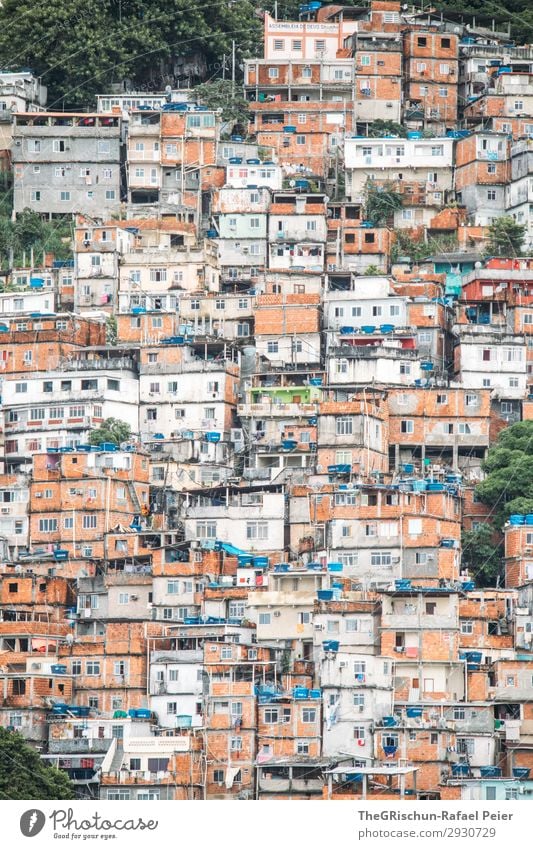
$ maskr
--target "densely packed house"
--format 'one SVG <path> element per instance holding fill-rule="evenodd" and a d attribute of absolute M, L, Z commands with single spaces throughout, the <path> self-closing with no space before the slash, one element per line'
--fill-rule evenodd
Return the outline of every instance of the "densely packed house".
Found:
<path fill-rule="evenodd" d="M 513 45 L 508 33 L 447 20 L 431 11 L 412 14 L 394 0 L 372 0 L 358 8 L 307 2 L 294 22 L 264 16 L 264 55 L 245 61 L 243 84 L 251 119 L 238 133 L 188 94 L 99 97 L 96 113 L 46 112 L 46 93 L 31 75 L 0 74 L 2 163 L 13 171 L 15 215 L 27 207 L 50 219 L 73 215 L 73 261 L 31 255 L 2 272 L 0 299 L 1 438 L 0 509 L 0 724 L 39 747 L 43 757 L 67 772 L 81 797 L 108 799 L 527 799 L 533 788 L 533 516 L 512 515 L 505 527 L 504 580 L 496 587 L 478 587 L 462 561 L 461 534 L 491 517 L 475 495 L 487 450 L 503 427 L 532 418 L 533 248 L 531 197 L 533 162 L 533 47 Z M 486 257 L 490 224 L 504 215 L 525 226 L 523 252 Z M 124 441 L 94 441 L 110 418 L 126 424 Z M 396 200 L 385 214 L 374 214 L 379 197 Z"/>

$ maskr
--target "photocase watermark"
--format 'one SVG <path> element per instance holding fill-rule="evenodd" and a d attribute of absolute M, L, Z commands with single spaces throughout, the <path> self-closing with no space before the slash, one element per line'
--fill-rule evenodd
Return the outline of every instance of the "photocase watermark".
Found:
<path fill-rule="evenodd" d="M 146 819 L 136 816 L 113 819 L 105 817 L 96 812 L 88 816 L 76 817 L 72 808 L 66 809 L 54 809 L 47 817 L 40 809 L 30 809 L 24 812 L 20 819 L 20 831 L 26 837 L 34 837 L 42 831 L 48 820 L 53 832 L 54 839 L 79 839 L 96 838 L 107 839 L 116 838 L 121 832 L 148 831 L 155 831 L 159 825 L 158 820 Z"/>
<path fill-rule="evenodd" d="M 22 814 L 20 821 L 20 830 L 25 837 L 33 837 L 39 834 L 43 828 L 46 822 L 46 816 L 40 809 L 30 809 Z"/>

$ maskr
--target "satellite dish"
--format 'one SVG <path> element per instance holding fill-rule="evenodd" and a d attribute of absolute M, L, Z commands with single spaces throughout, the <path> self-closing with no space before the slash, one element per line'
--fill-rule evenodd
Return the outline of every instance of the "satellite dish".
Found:
<path fill-rule="evenodd" d="M 292 189 L 295 185 L 295 179 L 294 181 L 293 179 L 289 181 L 289 185 Z"/>
<path fill-rule="evenodd" d="M 171 86 L 170 85 L 166 85 L 165 88 L 165 92 L 171 92 L 172 90 Z"/>

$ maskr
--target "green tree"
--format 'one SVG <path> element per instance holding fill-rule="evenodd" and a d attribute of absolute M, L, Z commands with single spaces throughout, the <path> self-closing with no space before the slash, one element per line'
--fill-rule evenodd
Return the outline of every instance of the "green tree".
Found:
<path fill-rule="evenodd" d="M 0 798 L 14 800 L 69 800 L 75 798 L 74 788 L 66 773 L 52 766 L 48 766 L 41 759 L 36 751 L 28 745 L 20 734 L 10 732 L 0 727 Z"/>
<path fill-rule="evenodd" d="M 64 260 L 72 257 L 72 226 L 70 221 L 57 220 L 53 222 L 44 220 L 36 213 L 26 208 L 17 217 L 16 221 L 12 221 L 9 215 L 0 210 L 0 258 L 2 266 L 6 265 L 11 248 L 16 263 L 22 263 L 25 254 L 28 263 L 30 252 L 33 249 L 35 265 L 42 262 L 43 254 L 50 252 L 58 259 Z"/>
<path fill-rule="evenodd" d="M 106 318 L 106 344 L 110 346 L 116 346 L 118 339 L 118 329 L 117 320 L 114 315 L 108 315 Z"/>
<path fill-rule="evenodd" d="M 496 443 L 489 451 L 483 467 L 487 477 L 476 487 L 476 493 L 480 500 L 492 508 L 495 527 L 501 529 L 511 513 L 533 513 L 533 421 L 521 421 L 501 431 Z"/>
<path fill-rule="evenodd" d="M 367 181 L 365 196 L 365 218 L 373 222 L 376 227 L 389 221 L 397 210 L 402 208 L 402 198 L 400 194 L 396 192 L 390 183 L 387 183 L 382 186 L 378 186 L 371 181 Z"/>
<path fill-rule="evenodd" d="M 248 127 L 249 117 L 249 105 L 239 89 L 235 90 L 231 80 L 218 79 L 198 85 L 194 91 L 195 98 L 210 109 L 221 109 L 221 117 L 223 121 L 239 125 L 246 132 Z"/>
<path fill-rule="evenodd" d="M 445 253 L 457 250 L 458 244 L 456 237 L 452 236 L 446 236 L 434 237 L 424 240 L 414 241 L 409 232 L 405 230 L 395 230 L 395 242 L 391 251 L 391 258 L 394 263 L 400 256 L 408 256 L 414 262 L 425 259 L 433 254 L 441 253 Z"/>
<path fill-rule="evenodd" d="M 486 254 L 492 256 L 519 256 L 522 254 L 523 246 L 527 229 L 527 225 L 520 225 L 511 216 L 506 216 L 495 219 L 488 228 L 488 242 L 486 250 Z"/>
<path fill-rule="evenodd" d="M 106 442 L 111 442 L 119 445 L 129 440 L 131 435 L 131 428 L 127 423 L 111 417 L 105 420 L 99 428 L 91 432 L 89 436 L 89 444 L 96 445 Z"/>
<path fill-rule="evenodd" d="M 407 131 L 405 127 L 391 120 L 377 119 L 369 126 L 368 137 L 381 137 L 387 135 L 395 136 L 405 138 L 407 135 Z"/>
<path fill-rule="evenodd" d="M 107 90 L 112 83 L 122 83 L 129 78 L 135 85 L 146 84 L 158 88 L 173 82 L 173 69 L 177 59 L 196 53 L 203 55 L 210 74 L 209 66 L 220 61 L 223 54 L 230 55 L 234 39 L 239 67 L 242 57 L 258 52 L 261 24 L 252 0 L 211 0 L 206 4 L 188 0 L 56 0 L 52 3 L 36 4 L 31 0 L 4 0 L 0 9 L 0 51 L 4 68 L 30 66 L 49 89 L 49 108 L 63 104 L 67 108 L 86 107 L 93 102 L 95 93 Z"/>
<path fill-rule="evenodd" d="M 498 577 L 502 575 L 502 561 L 503 553 L 501 540 L 495 541 L 495 529 L 490 525 L 485 523 L 470 531 L 462 531 L 462 566 L 467 569 L 478 586 L 483 587 L 496 586 Z"/>

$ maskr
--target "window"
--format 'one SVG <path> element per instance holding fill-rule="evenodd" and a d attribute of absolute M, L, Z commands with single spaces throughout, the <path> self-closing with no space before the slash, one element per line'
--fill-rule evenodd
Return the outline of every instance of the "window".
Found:
<path fill-rule="evenodd" d="M 217 527 L 216 522 L 212 521 L 204 520 L 206 521 L 200 521 L 196 523 L 196 536 L 201 539 L 216 539 L 216 531 Z"/>
<path fill-rule="evenodd" d="M 336 434 L 339 435 L 351 435 L 353 432 L 353 416 L 341 416 L 335 418 Z"/>
<path fill-rule="evenodd" d="M 264 710 L 264 724 L 275 724 L 279 722 L 279 708 L 269 708 Z"/>
<path fill-rule="evenodd" d="M 414 424 L 413 420 L 401 420 L 400 427 L 401 433 L 406 434 L 412 434 L 414 431 Z"/>
<path fill-rule="evenodd" d="M 246 603 L 243 601 L 235 601 L 229 603 L 228 610 L 228 614 L 230 618 L 238 619 L 242 619 L 245 615 Z"/>
<path fill-rule="evenodd" d="M 242 751 L 242 738 L 240 737 L 231 737 L 230 740 L 230 750 L 233 751 Z"/>
<path fill-rule="evenodd" d="M 71 200 L 71 195 L 70 191 L 60 191 L 59 196 L 60 201 L 62 202 L 66 202 Z"/>
<path fill-rule="evenodd" d="M 302 146 L 306 145 L 306 136 L 301 134 L 300 134 L 296 136 L 296 144 Z"/>
<path fill-rule="evenodd" d="M 270 625 L 271 623 L 271 614 L 269 613 L 259 613 L 258 622 L 261 625 Z"/>
<path fill-rule="evenodd" d="M 40 518 L 39 521 L 39 531 L 43 533 L 49 533 L 56 532 L 58 528 L 58 520 L 54 518 Z"/>
<path fill-rule="evenodd" d="M 316 720 L 316 708 L 302 708 L 302 723 L 314 723 Z"/>
<path fill-rule="evenodd" d="M 35 202 L 37 202 L 41 201 L 41 192 L 37 190 L 33 190 L 31 193 L 31 200 Z"/>
<path fill-rule="evenodd" d="M 495 201 L 496 199 L 496 190 L 492 190 L 492 189 L 487 191 L 487 200 L 491 201 Z"/>
<path fill-rule="evenodd" d="M 81 674 L 82 670 L 82 664 L 81 660 L 73 660 L 71 666 L 71 673 L 72 675 L 76 675 Z"/>
<path fill-rule="evenodd" d="M 96 529 L 97 525 L 97 518 L 96 514 L 84 514 L 83 516 L 82 525 L 84 529 Z"/>
<path fill-rule="evenodd" d="M 454 720 L 464 720 L 465 718 L 465 708 L 463 707 L 455 707 L 453 711 L 453 716 Z"/>
<path fill-rule="evenodd" d="M 41 141 L 39 140 L 29 139 L 28 142 L 28 152 L 32 153 L 36 153 L 41 151 Z"/>
<path fill-rule="evenodd" d="M 101 670 L 100 661 L 86 661 L 86 675 L 91 676 L 96 676 L 100 675 Z"/>
<path fill-rule="evenodd" d="M 113 674 L 116 676 L 125 676 L 127 673 L 127 661 L 115 661 L 113 667 Z"/>
<path fill-rule="evenodd" d="M 309 753 L 309 743 L 306 741 L 297 741 L 296 746 L 296 751 L 297 755 L 308 755 Z"/>
<path fill-rule="evenodd" d="M 279 72 L 278 68 L 273 67 L 269 67 L 268 70 L 268 77 L 271 79 L 275 79 L 279 77 Z"/>
<path fill-rule="evenodd" d="M 280 51 L 284 50 L 285 45 L 285 41 L 282 39 L 274 39 L 273 42 L 273 50 L 276 51 Z"/>
<path fill-rule="evenodd" d="M 365 727 L 363 726 L 354 726 L 353 731 L 353 738 L 360 741 L 365 741 Z"/>
<path fill-rule="evenodd" d="M 254 522 L 246 522 L 246 538 L 249 540 L 268 540 L 268 522 L 258 521 Z"/>
<path fill-rule="evenodd" d="M 387 551 L 372 551 L 371 554 L 371 566 L 392 566 L 392 556 L 391 552 Z"/>
<path fill-rule="evenodd" d="M 118 604 L 121 605 L 125 605 L 129 604 L 130 600 L 130 596 L 129 593 L 124 592 L 120 592 L 118 596 Z"/>
<path fill-rule="evenodd" d="M 278 342 L 276 341 L 268 341 L 267 344 L 267 353 L 272 354 L 278 353 Z"/>
<path fill-rule="evenodd" d="M 310 612 L 307 612 L 303 611 L 305 612 L 300 612 L 298 615 L 298 620 L 299 624 L 309 624 L 311 623 L 312 615 Z"/>

